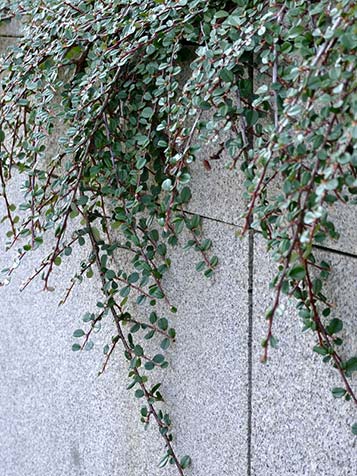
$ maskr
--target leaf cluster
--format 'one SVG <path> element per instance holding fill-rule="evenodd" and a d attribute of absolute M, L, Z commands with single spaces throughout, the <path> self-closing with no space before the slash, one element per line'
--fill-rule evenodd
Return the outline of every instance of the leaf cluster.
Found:
<path fill-rule="evenodd" d="M 8 247 L 18 246 L 17 263 L 4 271 L 8 278 L 28 253 L 41 247 L 48 235 L 54 244 L 24 286 L 40 275 L 47 290 L 53 290 L 52 271 L 81 246 L 88 251 L 61 302 L 65 302 L 76 283 L 99 275 L 104 297 L 97 305 L 98 309 L 83 316 L 84 326 L 74 331 L 73 351 L 93 348 L 93 336 L 110 317 L 116 324 L 116 333 L 104 348 L 104 368 L 119 343 L 128 362 L 130 385 L 138 399 L 145 399 L 140 416 L 145 425 L 154 419 L 165 441 L 165 453 L 160 466 L 172 463 L 181 476 L 191 460 L 187 455 L 180 460 L 173 451 L 170 416 L 163 411 L 159 382 L 152 382 L 152 371 L 170 365 L 165 353 L 177 338 L 172 322 L 176 310 L 164 288 L 164 277 L 171 265 L 170 248 L 179 244 L 200 254 L 195 268 L 209 278 L 218 264 L 211 241 L 202 236 L 202 218 L 186 211 L 191 195 L 191 164 L 197 159 L 201 145 L 210 142 L 217 145 L 217 154 L 204 160 L 205 168 L 225 150 L 229 156 L 229 167 L 242 170 L 248 204 L 243 233 L 249 229 L 260 230 L 279 269 L 271 284 L 275 291 L 275 300 L 266 315 L 268 323 L 262 360 L 266 362 L 269 347 L 278 344 L 273 332 L 274 317 L 280 312 L 282 294 L 295 298 L 304 329 L 315 332 L 317 341 L 314 351 L 339 371 L 344 387 L 333 389 L 333 395 L 357 402 L 349 380 L 356 367 L 356 358 L 342 359 L 338 350 L 342 343 L 342 321 L 332 315 L 332 306 L 324 292 L 324 284 L 330 273 L 330 265 L 318 259 L 313 246 L 339 237 L 330 215 L 330 208 L 356 203 L 357 188 L 355 55 L 356 51 L 355 2 L 344 0 L 336 2 L 270 1 L 136 0 L 0 1 L 0 20 L 6 21 L 20 14 L 24 23 L 24 37 L 2 60 L 0 71 L 2 77 L 0 133 L 0 177 L 6 208 Z M 7 185 L 14 173 L 23 177 L 23 203 L 11 203 Z M 144 345 L 155 341 L 160 350 L 151 355 Z M 132 310 L 140 305 L 146 317 L 141 321 Z M 56 154 L 48 146 L 50 137 L 56 137 Z"/>

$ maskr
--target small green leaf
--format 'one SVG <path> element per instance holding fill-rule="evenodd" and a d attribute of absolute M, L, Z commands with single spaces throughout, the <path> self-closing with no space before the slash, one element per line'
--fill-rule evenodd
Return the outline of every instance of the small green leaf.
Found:
<path fill-rule="evenodd" d="M 332 319 L 326 329 L 329 335 L 331 335 L 335 334 L 339 332 L 343 329 L 343 323 L 340 319 L 336 318 L 335 318 L 333 319 Z"/>
<path fill-rule="evenodd" d="M 54 260 L 54 264 L 57 266 L 61 265 L 62 261 L 60 256 L 57 256 Z"/>
<path fill-rule="evenodd" d="M 167 179 L 163 181 L 162 185 L 162 189 L 165 191 L 170 191 L 172 187 L 172 184 L 171 179 Z"/>
<path fill-rule="evenodd" d="M 140 295 L 138 296 L 136 301 L 138 305 L 143 304 L 146 300 L 146 296 L 144 295 Z"/>
<path fill-rule="evenodd" d="M 240 26 L 242 22 L 242 17 L 238 15 L 233 14 L 228 17 L 227 22 L 230 25 L 236 27 Z"/>
<path fill-rule="evenodd" d="M 123 288 L 120 291 L 120 296 L 125 297 L 127 297 L 129 295 L 130 291 L 130 286 L 127 286 Z"/>
<path fill-rule="evenodd" d="M 205 262 L 204 261 L 200 261 L 196 266 L 196 271 L 200 272 L 204 270 L 205 266 Z"/>
<path fill-rule="evenodd" d="M 345 366 L 344 367 L 346 371 L 347 372 L 351 373 L 357 371 L 357 357 L 353 357 L 351 358 L 345 362 Z"/>
<path fill-rule="evenodd" d="M 150 330 L 144 337 L 144 339 L 148 340 L 152 338 L 154 336 L 155 332 L 155 330 Z"/>
<path fill-rule="evenodd" d="M 146 161 L 145 157 L 139 157 L 136 162 L 136 167 L 137 169 L 141 169 L 146 165 Z"/>
<path fill-rule="evenodd" d="M 158 319 L 158 317 L 156 313 L 157 312 L 151 312 L 149 318 L 151 324 L 155 324 L 155 323 Z"/>
<path fill-rule="evenodd" d="M 306 273 L 305 268 L 301 265 L 295 265 L 289 272 L 289 277 L 295 280 L 299 281 L 304 279 L 306 275 Z"/>
<path fill-rule="evenodd" d="M 226 68 L 223 68 L 219 73 L 219 77 L 225 82 L 226 82 L 230 83 L 234 81 L 234 75 L 231 71 Z"/>
<path fill-rule="evenodd" d="M 160 346 L 163 350 L 167 350 L 169 348 L 170 344 L 170 339 L 166 338 L 162 340 Z"/>
<path fill-rule="evenodd" d="M 105 274 L 105 276 L 108 280 L 112 280 L 116 277 L 116 273 L 112 270 L 107 270 Z"/>
<path fill-rule="evenodd" d="M 72 47 L 66 52 L 65 57 L 65 58 L 70 60 L 71 59 L 80 57 L 82 50 L 81 46 L 77 45 Z"/>
<path fill-rule="evenodd" d="M 332 389 L 332 393 L 335 399 L 336 398 L 341 398 L 345 396 L 346 392 L 347 391 L 343 388 L 339 387 L 336 387 Z"/>
<path fill-rule="evenodd" d="M 167 252 L 167 248 L 165 244 L 164 243 L 160 243 L 157 248 L 157 250 L 160 255 L 161 256 L 165 256 Z"/>
<path fill-rule="evenodd" d="M 340 36 L 340 40 L 343 45 L 346 49 L 346 50 L 350 50 L 356 47 L 357 46 L 357 42 L 354 38 L 352 34 L 344 33 L 346 34 L 344 34 Z"/>
<path fill-rule="evenodd" d="M 82 317 L 83 322 L 89 322 L 93 320 L 94 320 L 94 314 L 88 312 L 84 314 L 83 319 Z"/>
<path fill-rule="evenodd" d="M 158 326 L 161 330 L 166 331 L 168 328 L 168 320 L 165 318 L 160 318 L 158 322 Z"/>
<path fill-rule="evenodd" d="M 144 353 L 143 348 L 139 345 L 135 345 L 134 350 L 135 355 L 138 356 L 142 356 Z"/>
<path fill-rule="evenodd" d="M 250 126 L 255 124 L 259 118 L 259 115 L 257 111 L 248 109 L 249 110 L 246 110 L 244 114 L 248 125 Z"/>
<path fill-rule="evenodd" d="M 154 111 L 151 107 L 146 107 L 142 110 L 141 115 L 141 116 L 145 118 L 149 118 L 153 115 Z"/>
<path fill-rule="evenodd" d="M 180 195 L 181 201 L 182 203 L 186 203 L 190 200 L 192 195 L 191 192 L 190 188 L 186 186 L 186 187 L 183 188 Z"/>
<path fill-rule="evenodd" d="M 92 350 L 94 346 L 94 342 L 91 340 L 89 340 L 85 345 L 84 350 L 88 351 Z"/>
<path fill-rule="evenodd" d="M 133 284 L 139 280 L 139 274 L 136 272 L 133 273 L 128 276 L 128 282 L 131 284 Z"/>
<path fill-rule="evenodd" d="M 187 455 L 186 455 L 181 458 L 180 463 L 181 468 L 184 469 L 188 468 L 191 464 L 191 458 Z"/>
<path fill-rule="evenodd" d="M 133 325 L 130 329 L 130 333 L 135 333 L 139 331 L 141 327 L 140 324 L 137 323 Z"/>
<path fill-rule="evenodd" d="M 168 462 L 169 458 L 169 455 L 165 455 L 160 462 L 158 466 L 160 468 L 162 468 L 166 466 Z"/>
<path fill-rule="evenodd" d="M 320 279 L 316 278 L 313 283 L 313 290 L 315 294 L 317 294 L 321 292 L 322 288 L 322 281 Z"/>
<path fill-rule="evenodd" d="M 154 360 L 152 361 L 158 364 L 161 364 L 165 359 L 163 355 L 161 354 L 156 354 L 152 360 Z"/>
<path fill-rule="evenodd" d="M 277 348 L 278 346 L 278 339 L 276 338 L 272 335 L 270 337 L 270 341 L 269 341 L 272 348 Z"/>
<path fill-rule="evenodd" d="M 327 356 L 329 352 L 328 351 L 325 347 L 315 346 L 313 347 L 313 351 L 319 354 L 325 356 L 326 354 Z"/>
<path fill-rule="evenodd" d="M 83 195 L 81 195 L 77 200 L 77 204 L 82 206 L 86 205 L 89 199 L 87 196 Z"/>
<path fill-rule="evenodd" d="M 210 265 L 213 267 L 216 267 L 218 263 L 218 258 L 217 256 L 213 256 L 210 261 Z"/>
<path fill-rule="evenodd" d="M 85 335 L 85 333 L 82 329 L 78 329 L 73 332 L 73 337 L 78 338 L 79 338 Z"/>

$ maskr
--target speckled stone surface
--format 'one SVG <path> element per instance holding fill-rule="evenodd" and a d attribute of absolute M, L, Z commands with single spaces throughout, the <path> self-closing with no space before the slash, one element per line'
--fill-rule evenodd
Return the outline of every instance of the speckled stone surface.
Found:
<path fill-rule="evenodd" d="M 5 476 L 61 476 L 65 474 L 93 476 L 139 476 L 172 475 L 173 469 L 158 470 L 157 466 L 163 451 L 162 441 L 154 425 L 145 433 L 139 420 L 139 404 L 127 389 L 127 369 L 120 351 L 116 352 L 105 374 L 98 379 L 97 374 L 103 362 L 102 348 L 115 331 L 109 321 L 96 339 L 97 344 L 92 351 L 80 354 L 71 352 L 73 330 L 81 326 L 81 315 L 94 308 L 100 296 L 98 282 L 86 282 L 75 289 L 66 306 L 58 308 L 57 304 L 74 270 L 74 265 L 67 260 L 55 273 L 56 293 L 44 293 L 36 282 L 22 293 L 17 290 L 46 252 L 45 248 L 27 259 L 16 273 L 10 286 L 0 287 L 1 321 L 3 329 L 0 338 L 0 475 Z M 220 476 L 229 475 L 237 469 L 243 473 L 246 467 L 247 351 L 247 245 L 235 238 L 234 228 L 227 225 L 206 222 L 205 230 L 216 246 L 221 262 L 214 279 L 208 281 L 195 271 L 194 266 L 200 257 L 177 251 L 173 258 L 174 273 L 166 279 L 170 297 L 178 308 L 176 327 L 178 336 L 177 343 L 170 353 L 171 368 L 163 373 L 163 390 L 174 425 L 178 455 L 190 454 L 194 463 L 187 474 Z M 0 269 L 11 264 L 16 250 L 4 253 L 6 224 L 0 223 Z M 19 183 L 14 181 L 10 188 L 10 200 L 16 202 L 20 199 Z M 0 38 L 1 51 L 16 39 Z M 9 34 L 10 30 L 1 29 L 2 33 Z M 1 217 L 4 204 L 0 201 Z"/>
<path fill-rule="evenodd" d="M 246 208 L 246 202 L 244 199 L 243 174 L 239 168 L 239 163 L 235 169 L 230 168 L 232 161 L 224 151 L 218 160 L 210 160 L 211 169 L 207 170 L 204 165 L 204 160 L 216 153 L 219 148 L 216 144 L 212 145 L 208 144 L 202 147 L 198 154 L 197 160 L 191 166 L 191 180 L 192 198 L 188 205 L 188 211 L 195 213 L 214 219 L 237 225 L 240 227 L 244 224 L 244 220 L 241 216 L 244 212 Z"/>
<path fill-rule="evenodd" d="M 22 30 L 23 28 L 21 22 L 17 19 L 13 19 L 10 21 L 7 20 L 0 22 L 0 35 L 2 35 L 8 37 L 20 37 L 22 34 Z"/>
<path fill-rule="evenodd" d="M 242 216 L 247 209 L 247 201 L 244 197 L 244 174 L 240 171 L 238 162 L 236 168 L 230 169 L 231 161 L 227 154 L 223 152 L 218 160 L 210 160 L 211 170 L 207 170 L 204 165 L 204 160 L 215 154 L 219 148 L 217 144 L 205 144 L 199 152 L 197 159 L 191 166 L 191 176 L 192 198 L 188 205 L 188 211 L 204 216 L 236 225 L 241 229 L 245 222 Z M 357 205 L 345 205 L 338 202 L 328 208 L 330 219 L 335 225 L 337 231 L 340 235 L 338 240 L 327 239 L 323 246 L 335 250 L 350 253 L 357 256 Z"/>
<path fill-rule="evenodd" d="M 338 240 L 328 240 L 323 245 L 331 249 L 353 254 L 357 256 L 357 205 L 345 205 L 339 202 L 329 209 L 330 220 L 335 224 L 336 230 L 340 236 Z"/>
<path fill-rule="evenodd" d="M 279 348 L 270 350 L 270 359 L 266 365 L 259 362 L 262 351 L 260 344 L 266 333 L 266 322 L 264 318 L 264 312 L 272 300 L 272 293 L 268 288 L 268 279 L 272 272 L 274 266 L 267 256 L 263 240 L 257 235 L 255 241 L 254 266 L 253 353 L 253 375 L 252 416 L 253 420 L 252 443 L 252 475 L 257 476 L 275 475 L 353 476 L 356 469 L 356 438 L 352 435 L 351 426 L 356 419 L 357 415 L 352 403 L 334 399 L 331 393 L 331 387 L 341 386 L 339 375 L 331 368 L 321 362 L 320 358 L 312 351 L 314 340 L 312 335 L 301 333 L 302 327 L 293 304 L 287 304 L 284 316 L 276 319 L 274 335 L 279 339 Z M 324 259 L 330 261 L 334 268 L 328 288 L 328 294 L 336 305 L 334 316 L 343 319 L 348 336 L 343 349 L 345 357 L 355 355 L 357 348 L 356 322 L 355 318 L 357 281 L 357 260 L 324 252 Z M 357 382 L 355 378 L 354 385 L 355 390 Z"/>
<path fill-rule="evenodd" d="M 73 261 L 66 261 L 55 272 L 56 293 L 43 293 L 36 283 L 21 294 L 17 289 L 38 261 L 39 253 L 27 260 L 17 272 L 10 287 L 0 287 L 0 476 L 175 476 L 174 468 L 157 469 L 164 445 L 154 425 L 145 434 L 139 420 L 139 403 L 127 389 L 127 368 L 118 347 L 105 374 L 98 379 L 97 374 L 103 362 L 102 348 L 115 331 L 109 319 L 95 339 L 96 345 L 91 352 L 75 353 L 71 351 L 73 330 L 81 326 L 81 317 L 86 311 L 94 309 L 100 296 L 99 281 L 88 281 L 77 287 L 66 306 L 58 308 L 57 303 L 74 270 Z M 236 228 L 220 221 L 242 225 L 240 217 L 245 208 L 240 170 L 227 170 L 227 156 L 211 161 L 211 171 L 204 168 L 203 161 L 217 152 L 218 146 L 207 144 L 201 151 L 192 169 L 193 196 L 187 210 L 211 218 L 203 220 L 205 235 L 213 240 L 215 254 L 221 259 L 215 277 L 208 281 L 194 269 L 199 257 L 192 252 L 174 251 L 172 270 L 165 279 L 164 285 L 172 302 L 179 308 L 172 320 L 178 335 L 176 344 L 168 352 L 170 368 L 160 374 L 163 394 L 174 425 L 175 447 L 179 455 L 190 454 L 194 462 L 186 476 L 243 476 L 247 474 L 248 374 L 248 244 L 235 238 Z M 292 304 L 276 327 L 281 347 L 271 353 L 272 359 L 266 367 L 260 364 L 260 342 L 265 330 L 264 311 L 272 297 L 267 284 L 273 268 L 260 237 L 256 235 L 254 260 L 253 411 L 251 474 L 255 476 L 349 476 L 355 474 L 356 439 L 351 435 L 350 426 L 357 419 L 351 405 L 332 398 L 330 388 L 340 384 L 338 376 L 309 351 L 314 343 L 308 335 L 303 335 Z M 355 316 L 357 259 L 329 254 L 335 268 L 329 287 L 350 334 L 345 349 L 357 350 Z M 342 207 L 336 213 L 341 236 L 339 243 L 328 243 L 333 248 L 357 254 L 357 215 L 353 207 Z M 0 222 L 0 269 L 10 262 L 14 252 L 4 253 L 4 224 Z M 11 36 L 19 31 L 16 25 L 1 25 L 0 33 Z M 0 37 L 0 51 L 15 40 Z M 76 256 L 78 263 L 85 252 L 83 248 Z M 12 187 L 12 194 L 19 195 L 16 183 Z M 138 316 L 146 310 L 137 307 Z"/>
<path fill-rule="evenodd" d="M 15 41 L 14 38 L 4 37 L 3 38 L 0 34 L 0 55 L 5 55 L 8 50 L 9 47 L 13 45 Z M 1 32 L 1 28 L 0 30 Z"/>
<path fill-rule="evenodd" d="M 127 370 L 121 352 L 117 350 L 105 374 L 98 379 L 97 374 L 103 361 L 102 348 L 114 331 L 110 322 L 106 323 L 103 331 L 95 337 L 96 345 L 91 352 L 75 353 L 71 351 L 73 329 L 81 327 L 80 318 L 85 312 L 94 308 L 101 294 L 94 280 L 79 286 L 65 307 L 57 307 L 58 299 L 74 269 L 68 260 L 55 272 L 54 281 L 58 289 L 53 293 L 40 292 L 40 283 L 36 283 L 20 294 L 18 288 L 39 257 L 35 256 L 18 269 L 10 286 L 0 288 L 2 334 L 0 340 L 0 475 L 5 476 L 62 476 L 66 474 L 84 476 L 167 476 L 175 474 L 173 468 L 161 470 L 157 466 L 164 447 L 154 425 L 145 433 L 139 421 L 139 403 L 127 389 Z M 216 252 L 220 255 L 221 263 L 214 278 L 209 281 L 193 269 L 198 257 L 192 252 L 175 251 L 173 255 L 173 273 L 166 278 L 165 286 L 178 311 L 174 318 L 178 339 L 168 356 L 172 367 L 162 373 L 162 391 L 173 421 L 176 447 L 179 455 L 190 454 L 193 460 L 192 469 L 186 473 L 194 476 L 244 474 L 246 470 L 247 406 L 247 245 L 235 238 L 233 227 L 204 221 L 204 230 L 215 244 L 224 243 Z M 1 253 L 1 268 L 8 262 L 7 254 Z"/>
<path fill-rule="evenodd" d="M 210 161 L 211 171 L 204 167 L 204 160 L 216 153 L 219 148 L 217 144 L 207 144 L 202 147 L 195 162 L 191 166 L 191 173 L 192 199 L 187 207 L 188 211 L 217 220 L 237 225 L 240 229 L 244 223 L 243 215 L 247 207 L 247 201 L 244 197 L 244 177 L 239 168 L 239 163 L 233 171 L 229 166 L 231 162 L 226 153 L 221 154 L 220 159 Z M 323 246 L 335 250 L 357 255 L 357 205 L 344 205 L 336 202 L 333 207 L 329 207 L 330 218 L 340 235 L 338 240 L 327 239 Z"/>

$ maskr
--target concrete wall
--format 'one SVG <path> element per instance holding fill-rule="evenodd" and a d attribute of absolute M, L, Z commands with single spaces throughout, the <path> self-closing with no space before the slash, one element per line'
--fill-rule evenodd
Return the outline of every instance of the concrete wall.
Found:
<path fill-rule="evenodd" d="M 170 368 L 162 373 L 162 390 L 173 421 L 176 448 L 179 455 L 189 454 L 193 461 L 188 476 L 280 476 L 291 475 L 346 476 L 355 474 L 356 450 L 350 427 L 356 417 L 352 404 L 334 400 L 329 389 L 339 384 L 339 377 L 311 354 L 312 339 L 300 332 L 300 324 L 293 306 L 288 303 L 285 317 L 276 322 L 281 347 L 272 353 L 268 365 L 260 364 L 260 342 L 265 332 L 264 311 L 272 298 L 268 285 L 272 265 L 259 234 L 239 241 L 235 234 L 241 225 L 239 216 L 244 207 L 239 172 L 225 170 L 223 160 L 213 163 L 213 171 L 207 172 L 200 162 L 194 166 L 194 195 L 188 209 L 203 216 L 204 232 L 213 242 L 220 264 L 213 279 L 208 281 L 193 269 L 198 256 L 178 248 L 172 255 L 172 270 L 164 283 L 171 300 L 179 309 L 174 321 L 178 336 L 177 342 L 169 352 Z M 43 293 L 36 283 L 21 293 L 17 289 L 46 251 L 42 251 L 27 261 L 16 274 L 10 286 L 0 287 L 1 323 L 0 348 L 0 475 L 5 476 L 170 476 L 176 474 L 173 468 L 157 469 L 163 445 L 154 425 L 145 433 L 139 420 L 139 405 L 127 389 L 127 368 L 118 348 L 105 374 L 97 378 L 103 360 L 101 344 L 107 342 L 114 331 L 109 320 L 96 339 L 97 344 L 92 351 L 75 354 L 71 351 L 72 333 L 79 326 L 81 315 L 94 308 L 100 295 L 99 284 L 88 281 L 77 287 L 65 308 L 56 305 L 73 272 L 73 264 L 68 262 L 57 271 L 57 288 L 55 293 Z M 356 307 L 357 257 L 356 215 L 354 209 L 347 209 L 338 217 L 343 240 L 321 251 L 335 265 L 330 284 L 330 291 L 336 303 L 336 316 L 342 315 L 349 337 L 345 351 L 351 355 L 357 344 L 354 311 Z M 11 261 L 11 253 L 4 254 L 3 224 L 0 224 L 0 269 Z M 3 50 L 18 30 L 7 26 L 0 41 Z M 214 146 L 202 151 L 202 157 L 215 151 Z M 12 193 L 16 196 L 18 192 L 15 182 Z"/>

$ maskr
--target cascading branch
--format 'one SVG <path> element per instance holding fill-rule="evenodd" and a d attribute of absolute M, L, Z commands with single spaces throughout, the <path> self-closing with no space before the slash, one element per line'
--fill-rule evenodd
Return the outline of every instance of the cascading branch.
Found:
<path fill-rule="evenodd" d="M 333 308 L 322 290 L 331 268 L 314 254 L 314 244 L 339 237 L 329 214 L 332 207 L 356 203 L 357 186 L 355 62 L 357 8 L 354 1 L 191 1 L 35 0 L 0 1 L 3 22 L 20 14 L 24 23 L 24 37 L 1 61 L 0 178 L 9 246 L 18 248 L 16 265 L 4 271 L 7 279 L 26 254 L 40 247 L 48 234 L 53 246 L 23 286 L 40 276 L 46 290 L 53 290 L 52 271 L 78 247 L 87 246 L 89 252 L 61 302 L 65 302 L 75 283 L 99 273 L 104 297 L 96 310 L 85 313 L 83 328 L 75 330 L 73 350 L 92 349 L 92 336 L 104 319 L 114 319 L 117 333 L 104 348 L 104 370 L 116 346 L 121 346 L 128 361 L 130 382 L 137 398 L 142 400 L 141 417 L 146 426 L 154 419 L 165 442 L 165 454 L 160 465 L 173 464 L 181 476 L 191 460 L 187 455 L 180 459 L 174 451 L 170 417 L 163 411 L 160 384 L 153 381 L 153 370 L 169 366 L 164 352 L 177 337 L 171 323 L 176 309 L 165 292 L 163 278 L 170 266 L 169 247 L 177 245 L 180 232 L 186 228 L 191 235 L 184 248 L 193 247 L 201 256 L 196 268 L 211 277 L 219 259 L 211 253 L 212 242 L 201 235 L 201 218 L 184 211 L 190 196 L 190 165 L 195 159 L 200 144 L 209 141 L 217 144 L 217 154 L 204 160 L 205 168 L 226 149 L 231 158 L 231 167 L 240 167 L 245 175 L 246 196 L 249 202 L 243 233 L 250 229 L 261 231 L 279 268 L 272 284 L 276 291 L 273 305 L 267 312 L 268 331 L 263 343 L 263 362 L 268 358 L 268 348 L 277 344 L 272 330 L 283 293 L 295 299 L 305 329 L 315 331 L 317 342 L 314 351 L 339 371 L 343 386 L 333 389 L 334 396 L 357 402 L 349 379 L 357 368 L 357 356 L 345 360 L 340 353 L 342 321 L 333 316 Z M 23 176 L 23 203 L 12 203 L 7 185 L 14 173 Z M 132 303 L 146 304 L 147 320 L 141 321 L 132 312 Z M 54 156 L 47 151 L 48 137 L 58 137 L 58 153 Z M 158 353 L 148 356 L 144 342 L 153 339 L 159 347 Z"/>

